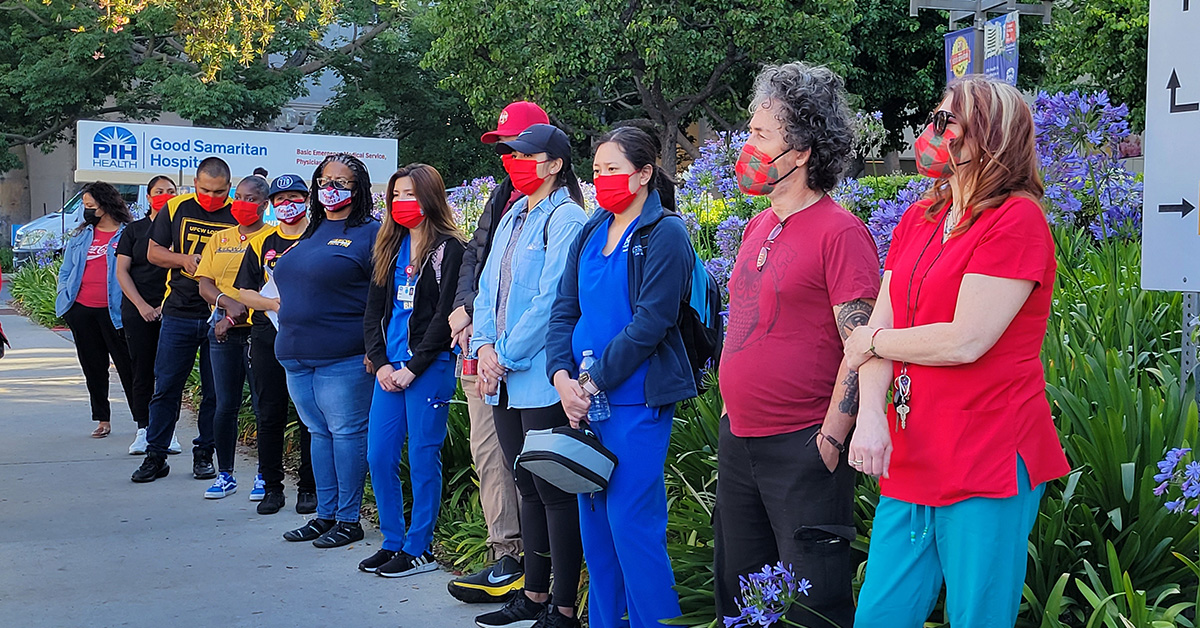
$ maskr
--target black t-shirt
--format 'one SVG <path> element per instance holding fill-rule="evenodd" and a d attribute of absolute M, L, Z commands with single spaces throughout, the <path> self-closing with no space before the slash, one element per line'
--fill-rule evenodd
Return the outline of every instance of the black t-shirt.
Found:
<path fill-rule="evenodd" d="M 115 254 L 129 257 L 131 261 L 129 272 L 140 296 L 152 307 L 157 307 L 162 304 L 168 275 L 168 270 L 148 262 L 147 252 L 152 226 L 151 218 L 147 216 L 128 225 L 123 231 Z"/>
<path fill-rule="evenodd" d="M 151 236 L 156 243 L 178 254 L 200 255 L 213 233 L 237 224 L 228 205 L 215 212 L 205 211 L 195 199 L 194 193 L 173 197 L 159 213 L 153 225 Z M 166 293 L 163 303 L 163 315 L 192 319 L 205 319 L 211 314 L 211 306 L 200 296 L 197 279 L 181 269 L 170 269 Z"/>
<path fill-rule="evenodd" d="M 249 242 L 240 268 L 234 282 L 234 288 L 260 291 L 267 281 L 266 272 L 268 268 L 273 270 L 278 259 L 299 240 L 300 235 L 288 236 L 279 231 L 279 227 L 271 227 L 255 235 Z M 265 313 L 255 310 L 252 315 L 252 323 L 257 326 L 273 327 Z"/>

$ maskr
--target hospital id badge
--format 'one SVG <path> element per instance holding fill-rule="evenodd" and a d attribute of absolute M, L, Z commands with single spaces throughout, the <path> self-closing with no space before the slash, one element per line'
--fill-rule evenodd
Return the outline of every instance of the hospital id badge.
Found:
<path fill-rule="evenodd" d="M 397 300 L 402 303 L 404 309 L 409 310 L 413 308 L 413 306 L 415 295 L 415 285 L 399 285 L 397 291 Z"/>

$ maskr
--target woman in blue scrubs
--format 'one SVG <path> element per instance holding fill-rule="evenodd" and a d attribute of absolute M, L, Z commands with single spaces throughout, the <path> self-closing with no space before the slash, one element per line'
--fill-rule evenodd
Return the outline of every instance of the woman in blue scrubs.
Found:
<path fill-rule="evenodd" d="M 681 306 L 690 294 L 690 280 L 696 257 L 683 222 L 674 210 L 674 181 L 653 162 L 658 151 L 654 139 L 637 128 L 623 126 L 602 138 L 593 161 L 598 210 L 570 251 L 548 330 L 548 371 L 573 427 L 587 417 L 592 397 L 603 391 L 611 409 L 610 419 L 591 423 L 591 428 L 619 460 L 606 491 L 580 497 L 581 528 L 589 578 L 589 617 L 593 626 L 644 628 L 681 615 L 666 547 L 667 508 L 664 471 L 675 403 L 696 396 L 696 385 L 677 322 Z M 582 386 L 577 378 L 585 350 L 599 357 Z"/>
<path fill-rule="evenodd" d="M 456 280 L 462 263 L 464 237 L 455 224 L 441 175 L 432 166 L 416 164 L 400 168 L 388 181 L 388 207 L 373 252 L 374 267 L 364 322 L 367 356 L 377 371 L 369 418 L 367 458 L 384 540 L 380 550 L 361 562 L 358 569 L 386 577 L 405 577 L 437 568 L 430 550 L 442 492 L 441 448 L 446 437 L 449 404 L 456 387 L 448 317 L 453 308 Z M 407 440 L 413 500 L 410 525 L 406 528 L 400 468 L 401 454 Z"/>

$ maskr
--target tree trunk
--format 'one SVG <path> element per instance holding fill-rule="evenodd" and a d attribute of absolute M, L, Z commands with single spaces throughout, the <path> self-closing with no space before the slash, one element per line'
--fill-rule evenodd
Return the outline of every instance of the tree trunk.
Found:
<path fill-rule="evenodd" d="M 674 178 L 678 165 L 678 152 L 677 145 L 678 123 L 676 119 L 663 116 L 663 128 L 659 130 L 660 152 L 660 166 L 670 175 Z"/>

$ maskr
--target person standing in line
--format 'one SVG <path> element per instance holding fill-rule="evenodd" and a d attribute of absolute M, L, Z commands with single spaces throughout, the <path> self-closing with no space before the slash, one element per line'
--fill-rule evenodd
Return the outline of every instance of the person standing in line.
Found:
<path fill-rule="evenodd" d="M 843 628 L 853 624 L 851 543 L 855 538 L 853 511 L 854 472 L 845 462 L 843 452 L 858 409 L 858 378 L 843 364 L 843 341 L 856 327 L 866 324 L 881 282 L 876 246 L 863 222 L 828 197 L 847 165 L 853 134 L 842 79 L 826 68 L 793 63 L 766 67 L 756 78 L 749 137 L 735 166 L 739 187 L 748 194 L 769 196 L 771 207 L 749 220 L 730 280 L 729 322 L 719 371 L 720 389 L 728 411 L 720 421 L 718 485 L 714 516 L 716 609 L 722 618 L 740 615 L 735 603 L 741 577 L 781 561 L 801 576 L 823 575 L 804 600 L 807 607 L 794 609 L 787 619 L 805 626 L 829 625 L 817 613 Z"/>
<path fill-rule="evenodd" d="M 285 370 L 289 393 L 300 416 L 312 434 L 311 453 L 318 502 L 316 517 L 303 526 L 282 535 L 290 542 L 310 541 L 318 548 L 337 548 L 363 539 L 360 511 L 367 466 L 367 432 L 374 378 L 365 354 L 363 324 L 373 264 L 372 251 L 380 224 L 371 217 L 372 203 L 371 183 L 366 166 L 356 157 L 342 153 L 326 157 L 314 172 L 310 222 L 301 239 L 277 259 L 274 276 L 279 292 L 279 332 L 275 342 L 276 355 Z"/>
<path fill-rule="evenodd" d="M 880 478 L 881 495 L 874 520 L 866 572 L 855 618 L 856 627 L 917 628 L 924 625 L 945 583 L 947 617 L 954 628 L 1004 628 L 1016 623 L 1028 564 L 1028 541 L 1047 482 L 1071 472 L 1053 422 L 1040 355 L 1050 313 L 1057 266 L 1054 241 L 1041 203 L 1043 192 L 1032 112 L 1021 92 L 1003 82 L 974 75 L 953 82 L 916 143 L 917 169 L 934 180 L 932 191 L 905 212 L 895 230 L 885 265 L 884 287 L 869 326 L 856 329 L 844 348 L 848 365 L 860 373 L 863 403 L 848 459 L 862 473 Z M 897 390 L 888 410 L 888 388 Z"/>
<path fill-rule="evenodd" d="M 477 572 L 454 579 L 448 585 L 449 593 L 458 600 L 468 603 L 504 602 L 524 586 L 518 496 L 511 469 L 506 461 L 497 436 L 491 409 L 476 392 L 476 374 L 463 374 L 461 379 L 470 418 L 470 443 L 473 463 L 479 479 L 481 504 L 487 525 L 487 541 L 493 564 Z M 465 250 L 450 325 L 456 343 L 466 354 L 473 331 L 472 318 L 480 279 L 500 220 L 523 194 L 513 186 L 511 178 L 505 176 L 487 199 L 477 227 Z M 496 130 L 483 134 L 481 141 L 486 144 L 509 141 L 534 124 L 548 124 L 548 115 L 535 103 L 520 101 L 508 105 L 500 114 Z"/>
<path fill-rule="evenodd" d="M 257 397 L 257 443 L 260 472 L 255 485 L 256 490 L 261 482 L 263 496 L 257 507 L 258 515 L 276 514 L 286 504 L 283 482 L 285 477 L 283 461 L 289 415 L 289 398 L 285 372 L 275 353 L 277 329 L 267 312 L 279 312 L 279 297 L 265 297 L 260 293 L 268 283 L 277 260 L 296 243 L 307 227 L 308 187 L 299 175 L 286 174 L 275 178 L 270 187 L 270 198 L 279 226 L 266 228 L 250 239 L 234 284 L 239 290 L 239 300 L 253 309 L 250 345 L 251 370 L 254 375 L 252 383 Z M 300 450 L 300 461 L 296 508 L 297 514 L 313 514 L 317 506 L 316 490 L 311 461 L 311 434 L 302 420 L 297 422 Z"/>
<path fill-rule="evenodd" d="M 82 229 L 67 242 L 58 276 L 55 308 L 57 316 L 64 319 L 71 330 L 89 394 L 92 417 L 98 424 L 90 436 L 103 439 L 111 433 L 111 410 L 108 398 L 110 357 L 115 366 L 135 420 L 140 418 L 133 401 L 133 373 L 127 345 L 122 334 L 121 289 L 116 277 L 115 252 L 123 231 L 133 216 L 117 189 L 103 181 L 85 185 L 82 195 L 85 223 Z"/>
<path fill-rule="evenodd" d="M 237 440 L 238 415 L 244 399 L 243 393 L 248 379 L 252 382 L 254 378 L 250 368 L 250 310 L 238 299 L 234 281 L 242 263 L 250 239 L 264 229 L 263 215 L 268 203 L 269 184 L 262 176 L 252 175 L 238 183 L 231 211 L 238 225 L 213 233 L 196 272 L 201 295 L 213 308 L 212 329 L 209 334 L 209 343 L 217 401 L 213 427 L 218 465 L 218 476 L 204 494 L 206 499 L 220 499 L 237 491 L 237 483 L 233 474 Z M 260 501 L 264 495 L 257 482 L 250 496 L 251 501 Z"/>
<path fill-rule="evenodd" d="M 635 127 L 621 127 L 600 138 L 593 167 L 598 204 L 606 211 L 595 213 L 571 248 L 547 332 L 548 372 L 573 428 L 589 417 L 593 396 L 603 393 L 610 417 L 590 422 L 590 428 L 619 460 L 605 491 L 578 497 L 584 553 L 589 572 L 588 615 L 591 625 L 650 628 L 681 614 L 666 542 L 667 504 L 664 471 L 676 403 L 696 396 L 696 385 L 678 322 L 681 306 L 689 300 L 696 257 L 684 223 L 675 211 L 675 184 L 669 175 L 654 164 L 659 149 L 653 137 Z M 598 361 L 582 377 L 579 371 L 587 351 Z"/>
<path fill-rule="evenodd" d="M 388 207 L 374 247 L 374 269 L 363 327 L 369 360 L 376 369 L 368 435 L 368 463 L 384 541 L 381 549 L 358 565 L 360 570 L 386 577 L 404 577 L 436 569 L 437 563 L 430 550 L 442 496 L 441 450 L 446 437 L 449 408 L 456 386 L 448 316 L 452 310 L 465 240 L 446 200 L 444 181 L 436 169 L 422 163 L 400 168 L 388 182 Z M 406 528 L 400 466 L 406 440 L 412 493 L 411 524 Z"/>
<path fill-rule="evenodd" d="M 579 625 L 574 613 L 582 558 L 577 498 L 515 465 L 527 431 L 568 425 L 558 394 L 546 379 L 546 330 L 568 252 L 586 220 L 580 186 L 571 166 L 571 148 L 566 134 L 549 124 L 535 124 L 510 141 L 499 144 L 499 149 L 510 155 L 504 162 L 515 187 L 526 195 L 501 219 L 484 269 L 474 307 L 474 331 L 470 346 L 478 358 L 478 391 L 493 407 L 496 430 L 509 467 L 515 469 L 515 479 L 521 498 L 521 531 L 525 553 L 526 587 L 501 609 L 475 618 L 481 628 L 530 625 L 540 628 L 573 628 Z M 551 570 L 555 587 L 551 595 Z"/>
<path fill-rule="evenodd" d="M 121 305 L 123 329 L 130 355 L 133 373 L 133 389 L 129 400 L 138 426 L 136 437 L 129 449 L 130 455 L 145 455 L 147 446 L 146 434 L 149 421 L 149 405 L 154 389 L 154 363 L 158 343 L 162 305 L 168 274 L 166 269 L 150 263 L 146 256 L 153 221 L 169 200 L 177 194 L 176 184 L 168 177 L 160 175 L 152 178 L 146 186 L 151 209 L 146 216 L 129 224 L 123 232 L 116 249 L 116 276 L 124 296 Z M 168 450 L 172 454 L 181 453 L 182 449 L 174 432 Z"/>
<path fill-rule="evenodd" d="M 155 391 L 150 401 L 146 459 L 130 479 L 138 483 L 151 482 L 168 474 L 167 453 L 180 413 L 183 391 L 199 353 L 201 388 L 198 421 L 199 434 L 193 441 L 193 477 L 200 480 L 216 478 L 217 473 L 212 463 L 215 446 L 213 425 L 216 403 L 208 340 L 210 308 L 200 294 L 195 272 L 211 234 L 237 224 L 230 208 L 229 196 L 231 176 L 227 163 L 218 157 L 209 157 L 199 163 L 194 181 L 196 192 L 171 198 L 154 220 L 146 256 L 150 263 L 170 269 L 163 305 L 158 348 L 155 360 Z"/>

